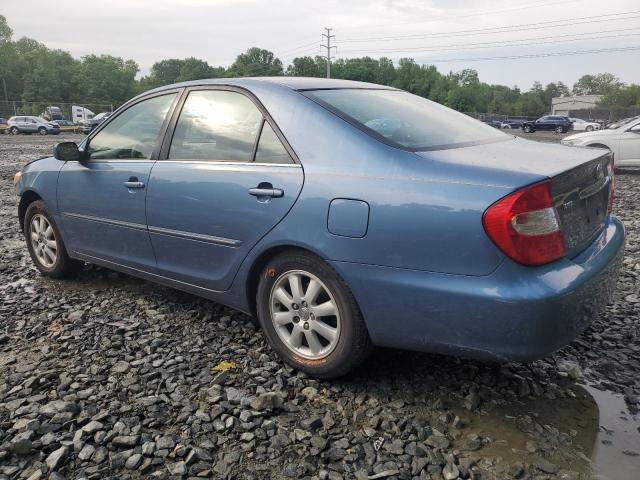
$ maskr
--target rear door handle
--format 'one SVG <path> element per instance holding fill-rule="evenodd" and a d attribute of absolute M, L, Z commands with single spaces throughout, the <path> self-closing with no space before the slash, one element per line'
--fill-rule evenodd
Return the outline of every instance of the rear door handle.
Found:
<path fill-rule="evenodd" d="M 137 177 L 130 177 L 128 181 L 126 181 L 122 184 L 127 188 L 139 189 L 144 188 L 144 182 L 139 181 Z"/>
<path fill-rule="evenodd" d="M 249 188 L 249 194 L 253 196 L 260 197 L 266 197 L 279 198 L 284 196 L 284 192 L 282 189 L 274 188 Z"/>

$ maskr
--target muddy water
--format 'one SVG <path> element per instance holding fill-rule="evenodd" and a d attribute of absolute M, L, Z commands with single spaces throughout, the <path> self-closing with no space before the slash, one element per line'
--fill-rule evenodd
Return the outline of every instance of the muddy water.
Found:
<path fill-rule="evenodd" d="M 520 462 L 530 474 L 542 474 L 537 465 L 548 466 L 549 461 L 556 472 L 546 471 L 554 478 L 614 480 L 631 480 L 640 479 L 640 456 L 633 456 L 640 451 L 640 417 L 630 415 L 622 396 L 588 387 L 575 385 L 568 390 L 568 395 L 556 398 L 539 397 L 482 406 L 479 412 L 470 412 L 461 408 L 452 408 L 452 412 L 464 420 L 466 425 L 454 445 L 477 462 L 479 466 L 509 466 Z M 482 437 L 484 446 L 478 450 L 467 450 L 469 433 Z"/>
<path fill-rule="evenodd" d="M 584 389 L 593 397 L 599 408 L 599 429 L 592 456 L 594 473 L 598 475 L 598 478 L 610 480 L 625 479 L 640 479 L 640 415 L 631 415 L 622 396 L 608 391 L 602 391 L 588 386 Z"/>

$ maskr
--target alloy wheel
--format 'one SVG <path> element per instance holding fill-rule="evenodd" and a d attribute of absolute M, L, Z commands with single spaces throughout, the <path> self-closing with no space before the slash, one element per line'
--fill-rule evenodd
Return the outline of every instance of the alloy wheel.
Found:
<path fill-rule="evenodd" d="M 41 214 L 36 214 L 31 218 L 30 233 L 30 240 L 35 255 L 38 261 L 46 268 L 52 268 L 56 262 L 58 254 L 58 243 L 52 226 L 45 216 Z"/>
<path fill-rule="evenodd" d="M 341 320 L 337 304 L 330 290 L 317 276 L 302 270 L 293 270 L 284 273 L 274 282 L 270 295 L 270 312 L 273 325 L 279 337 L 289 350 L 306 359 L 315 360 L 321 359 L 329 355 L 335 348 L 340 337 Z"/>

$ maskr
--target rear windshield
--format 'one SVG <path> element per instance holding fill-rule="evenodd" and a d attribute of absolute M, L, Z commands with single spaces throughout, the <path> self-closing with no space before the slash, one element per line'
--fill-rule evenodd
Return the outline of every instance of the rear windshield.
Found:
<path fill-rule="evenodd" d="M 307 96 L 371 135 L 389 144 L 414 151 L 443 149 L 503 140 L 511 138 L 495 128 L 487 125 L 468 116 L 419 96 L 397 90 L 353 89 L 334 89 L 330 90 L 317 90 L 302 92 Z"/>

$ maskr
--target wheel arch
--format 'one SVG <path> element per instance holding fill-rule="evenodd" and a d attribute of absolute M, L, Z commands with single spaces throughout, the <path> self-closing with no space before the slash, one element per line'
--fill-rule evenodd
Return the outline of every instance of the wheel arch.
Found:
<path fill-rule="evenodd" d="M 24 232 L 24 219 L 29 205 L 35 201 L 42 200 L 42 197 L 33 190 L 27 190 L 22 193 L 19 204 L 18 209 L 18 216 L 20 225 L 20 229 Z"/>
<path fill-rule="evenodd" d="M 250 267 L 246 276 L 245 288 L 245 292 L 249 309 L 249 313 L 254 316 L 257 316 L 256 301 L 256 297 L 259 280 L 259 275 L 261 271 L 268 263 L 271 259 L 280 254 L 287 251 L 298 251 L 312 254 L 326 261 L 327 259 L 314 249 L 303 246 L 292 244 L 281 244 L 271 246 L 260 253 L 253 259 Z"/>
<path fill-rule="evenodd" d="M 612 150 L 611 147 L 603 143 L 590 143 L 585 146 L 587 147 L 598 148 L 602 148 L 610 150 Z"/>

